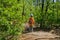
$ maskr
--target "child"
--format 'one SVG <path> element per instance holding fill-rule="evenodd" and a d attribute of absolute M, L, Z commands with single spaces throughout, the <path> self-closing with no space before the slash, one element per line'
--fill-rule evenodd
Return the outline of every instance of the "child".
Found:
<path fill-rule="evenodd" d="M 33 33 L 33 26 L 35 22 L 34 17 L 33 19 L 33 14 L 30 14 L 29 23 L 29 31 L 32 31 Z"/>

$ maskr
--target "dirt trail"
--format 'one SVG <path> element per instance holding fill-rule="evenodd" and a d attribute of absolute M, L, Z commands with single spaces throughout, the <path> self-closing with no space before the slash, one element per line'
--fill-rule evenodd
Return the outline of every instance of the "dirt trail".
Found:
<path fill-rule="evenodd" d="M 18 40 L 60 40 L 60 37 L 54 34 L 48 33 L 50 32 L 39 31 L 37 32 L 32 32 L 24 34 L 21 36 L 20 36 Z"/>

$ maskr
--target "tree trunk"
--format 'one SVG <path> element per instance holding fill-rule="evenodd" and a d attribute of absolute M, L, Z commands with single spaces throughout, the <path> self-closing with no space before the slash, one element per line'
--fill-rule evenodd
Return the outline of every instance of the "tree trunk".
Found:
<path fill-rule="evenodd" d="M 23 1 L 23 7 L 22 16 L 22 21 L 23 19 L 24 14 L 25 16 L 24 9 L 25 9 L 24 0 Z"/>
<path fill-rule="evenodd" d="M 51 20 L 51 28 L 52 26 L 53 20 L 52 22 Z M 54 12 L 54 5 L 53 6 L 53 14 Z M 54 3 L 54 1 L 55 0 L 53 0 L 53 5 Z M 53 16 L 53 15 L 52 14 L 52 16 Z"/>
<path fill-rule="evenodd" d="M 45 1 L 47 2 L 45 13 L 45 14 L 44 18 L 45 16 L 44 24 L 46 26 L 45 24 L 47 20 L 48 22 L 47 18 L 48 19 L 47 11 L 48 11 L 49 4 L 49 0 Z"/>
<path fill-rule="evenodd" d="M 42 29 L 43 25 L 43 19 L 44 19 L 43 15 L 44 7 L 44 0 L 42 0 L 42 7 L 41 14 L 42 18 L 41 21 L 41 25 L 40 25 Z"/>

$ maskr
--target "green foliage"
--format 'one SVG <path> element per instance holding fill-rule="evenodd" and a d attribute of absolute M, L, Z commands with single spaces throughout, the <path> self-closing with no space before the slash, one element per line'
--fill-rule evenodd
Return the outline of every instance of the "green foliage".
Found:
<path fill-rule="evenodd" d="M 22 14 L 22 4 L 20 4 L 20 0 L 19 0 L 19 2 L 17 0 L 0 0 L 0 37 L 5 38 L 5 36 L 7 36 L 7 35 L 14 35 L 15 36 L 15 35 L 18 35 L 19 33 L 22 33 L 23 30 L 25 30 L 23 29 L 24 27 L 22 25 L 23 22 L 24 22 L 24 20 L 22 20 L 22 15 L 21 15 Z M 1 34 L 3 34 L 1 35 Z M 3 36 L 2 36 L 3 35 Z"/>

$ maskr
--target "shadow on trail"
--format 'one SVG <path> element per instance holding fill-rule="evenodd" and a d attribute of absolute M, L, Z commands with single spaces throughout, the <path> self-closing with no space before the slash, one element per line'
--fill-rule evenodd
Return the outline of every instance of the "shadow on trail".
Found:
<path fill-rule="evenodd" d="M 52 30 L 46 29 L 42 29 L 39 27 L 35 27 L 34 29 L 33 27 L 33 32 L 43 31 L 46 32 L 50 32 Z M 28 27 L 23 33 L 23 34 L 28 33 L 30 32 Z"/>

